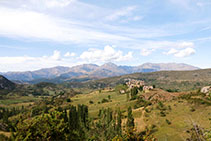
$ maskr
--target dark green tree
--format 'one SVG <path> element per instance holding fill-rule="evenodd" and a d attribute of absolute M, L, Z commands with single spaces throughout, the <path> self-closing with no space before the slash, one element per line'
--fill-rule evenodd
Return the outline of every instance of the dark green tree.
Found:
<path fill-rule="evenodd" d="M 131 100 L 137 99 L 136 98 L 136 97 L 138 93 L 138 89 L 139 88 L 135 87 L 131 89 Z"/>
<path fill-rule="evenodd" d="M 134 124 L 134 119 L 132 113 L 132 108 L 131 107 L 132 106 L 128 107 L 128 111 L 127 122 L 127 128 L 129 129 L 133 129 L 135 125 Z"/>
<path fill-rule="evenodd" d="M 122 121 L 122 115 L 120 109 L 121 108 L 118 108 L 117 113 L 117 124 L 116 128 L 117 134 L 118 135 L 120 136 L 122 133 L 122 125 L 121 127 Z"/>

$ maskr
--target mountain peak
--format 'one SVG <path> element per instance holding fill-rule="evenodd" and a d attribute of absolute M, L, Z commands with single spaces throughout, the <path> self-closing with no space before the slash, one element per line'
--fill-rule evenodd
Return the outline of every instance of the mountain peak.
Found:
<path fill-rule="evenodd" d="M 117 67 L 117 65 L 111 62 L 109 62 L 102 65 L 103 66 L 108 66 L 113 67 Z"/>
<path fill-rule="evenodd" d="M 35 71 L 27 72 L 19 72 L 1 73 L 9 79 L 11 80 L 28 81 L 32 81 L 41 79 L 56 79 L 57 77 L 61 77 L 66 79 L 79 78 L 85 77 L 98 78 L 116 76 L 127 74 L 142 72 L 147 72 L 164 71 L 168 71 L 195 70 L 200 69 L 198 68 L 187 64 L 179 63 L 146 63 L 139 66 L 119 66 L 113 63 L 109 62 L 99 66 L 95 64 L 84 64 L 71 67 L 64 67 L 60 66 L 52 68 L 43 69 Z"/>

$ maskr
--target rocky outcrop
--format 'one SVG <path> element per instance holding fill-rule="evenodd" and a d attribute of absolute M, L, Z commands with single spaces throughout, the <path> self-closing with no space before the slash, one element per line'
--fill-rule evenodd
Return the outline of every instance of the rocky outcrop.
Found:
<path fill-rule="evenodd" d="M 211 86 L 206 86 L 201 89 L 201 93 L 206 93 L 204 94 L 211 92 Z"/>

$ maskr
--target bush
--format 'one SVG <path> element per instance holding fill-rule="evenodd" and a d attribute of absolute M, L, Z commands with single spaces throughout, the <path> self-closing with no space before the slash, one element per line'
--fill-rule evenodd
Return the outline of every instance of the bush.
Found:
<path fill-rule="evenodd" d="M 111 98 L 111 96 L 109 94 L 108 97 L 109 101 Z"/>
<path fill-rule="evenodd" d="M 95 103 L 91 100 L 88 102 L 91 104 Z"/>
<path fill-rule="evenodd" d="M 150 110 L 146 108 L 145 111 L 148 113 L 152 112 Z"/>
<path fill-rule="evenodd" d="M 167 119 L 166 118 L 166 123 L 169 125 L 172 123 Z"/>
<path fill-rule="evenodd" d="M 71 99 L 69 98 L 65 100 L 68 102 L 71 102 Z"/>
<path fill-rule="evenodd" d="M 164 111 L 161 111 L 160 113 L 161 117 L 165 117 L 166 115 Z"/>
<path fill-rule="evenodd" d="M 110 101 L 109 100 L 104 98 L 105 99 L 102 99 L 101 103 L 105 103 Z"/>
<path fill-rule="evenodd" d="M 172 109 L 170 105 L 168 105 L 168 108 L 171 112 Z"/>
<path fill-rule="evenodd" d="M 140 108 L 136 105 L 134 105 L 133 109 L 137 109 Z"/>
<path fill-rule="evenodd" d="M 192 112 L 194 112 L 195 110 L 192 106 L 190 110 Z"/>
<path fill-rule="evenodd" d="M 3 141 L 8 141 L 9 140 L 8 137 L 3 134 L 0 134 L 0 140 Z"/>
<path fill-rule="evenodd" d="M 170 92 L 179 92 L 179 90 L 177 89 L 168 89 L 165 91 Z"/>
<path fill-rule="evenodd" d="M 137 103 L 137 107 L 146 107 L 150 105 L 151 105 L 153 104 L 149 101 L 144 100 L 142 97 L 138 97 L 138 99 L 136 103 Z"/>

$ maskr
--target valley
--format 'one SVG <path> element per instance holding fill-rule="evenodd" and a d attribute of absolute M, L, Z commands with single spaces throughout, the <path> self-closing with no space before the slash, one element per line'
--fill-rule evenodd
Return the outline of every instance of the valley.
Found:
<path fill-rule="evenodd" d="M 80 131 L 76 128 L 72 129 L 71 132 L 61 132 L 61 137 L 71 135 L 72 140 L 76 140 L 76 138 L 84 138 L 83 140 L 91 139 L 98 140 L 110 140 L 116 138 L 122 139 L 143 138 L 158 140 L 169 140 L 174 141 L 185 140 L 189 138 L 193 138 L 194 130 L 191 130 L 196 126 L 207 135 L 199 135 L 203 138 L 209 138 L 211 125 L 211 90 L 206 93 L 199 92 L 203 87 L 211 84 L 210 77 L 210 69 L 205 70 L 187 71 L 166 71 L 147 73 L 139 73 L 83 82 L 68 82 L 57 84 L 47 82 L 43 82 L 35 84 L 15 84 L 1 75 L 1 82 L 2 90 L 0 90 L 0 111 L 3 115 L 0 118 L 0 140 L 11 140 L 11 138 L 22 139 L 26 138 L 27 134 L 20 132 L 24 129 L 30 131 L 28 124 L 36 119 L 45 120 L 42 117 L 49 114 L 61 114 L 60 118 L 65 120 L 69 123 L 67 129 L 72 128 L 70 119 L 75 107 L 76 111 L 87 106 L 87 114 L 84 120 L 80 122 L 80 128 L 83 128 L 83 137 L 77 136 Z M 128 123 L 128 111 L 131 106 L 134 123 L 133 130 L 131 133 Z M 118 113 L 121 113 L 121 125 L 118 124 Z M 110 114 L 111 118 L 109 122 L 105 122 Z M 63 122 L 57 124 L 63 124 L 66 131 L 66 124 Z M 53 128 L 46 124 L 44 128 Z M 37 133 L 40 129 L 37 126 L 35 130 Z M 116 129 L 117 124 L 121 129 Z M 126 136 L 126 132 L 130 132 L 130 134 Z M 53 138 L 53 133 L 49 137 Z M 75 117 L 79 120 L 81 117 Z M 101 131 L 103 126 L 104 132 Z M 33 140 L 33 136 L 29 137 Z M 99 131 L 103 133 L 98 134 Z M 107 132 L 111 132 L 109 135 Z"/>

